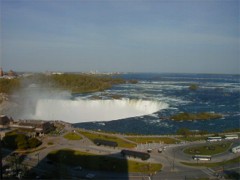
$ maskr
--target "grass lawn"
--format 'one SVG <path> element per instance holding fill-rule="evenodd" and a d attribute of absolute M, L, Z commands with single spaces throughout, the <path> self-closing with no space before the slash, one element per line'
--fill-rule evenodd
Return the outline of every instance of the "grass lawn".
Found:
<path fill-rule="evenodd" d="M 130 160 L 111 157 L 98 155 L 93 154 L 84 152 L 76 151 L 69 149 L 63 149 L 59 150 L 50 152 L 47 157 L 58 164 L 64 164 L 72 166 L 80 166 L 87 169 L 94 170 L 112 171 L 115 172 L 125 172 L 127 173 L 132 172 L 153 173 L 161 170 L 162 166 L 161 164 L 148 163 L 144 162 L 134 161 Z"/>
<path fill-rule="evenodd" d="M 117 137 L 113 135 L 103 134 L 94 133 L 83 131 L 77 131 L 81 134 L 85 136 L 91 140 L 93 141 L 95 139 L 99 139 L 104 140 L 117 142 L 119 147 L 129 148 L 133 148 L 136 147 L 136 144 L 126 141 L 123 139 Z"/>
<path fill-rule="evenodd" d="M 159 143 L 170 144 L 174 144 L 179 142 L 181 142 L 177 140 L 172 138 L 166 137 L 143 137 L 139 136 L 141 137 L 127 137 L 127 139 L 140 144 L 141 143 Z"/>
<path fill-rule="evenodd" d="M 222 166 L 235 163 L 239 163 L 240 161 L 240 155 L 239 157 L 226 161 L 219 162 L 213 163 L 205 163 L 207 162 L 203 163 L 201 163 L 197 162 L 199 163 L 195 162 L 197 163 L 182 162 L 181 163 L 185 165 L 192 166 L 198 166 L 211 167 L 209 168 L 213 167 Z"/>
<path fill-rule="evenodd" d="M 231 144 L 230 142 L 222 142 L 220 143 L 210 144 L 202 146 L 197 146 L 186 148 L 184 151 L 184 153 L 192 155 L 200 154 L 203 155 L 213 155 L 225 152 L 226 151 L 230 148 Z"/>
<path fill-rule="evenodd" d="M 190 136 L 186 137 L 179 137 L 177 138 L 183 141 L 192 141 L 190 142 L 194 141 L 205 140 L 207 139 L 207 136 Z"/>
<path fill-rule="evenodd" d="M 65 135 L 64 136 L 65 139 L 72 140 L 81 140 L 82 138 L 79 134 L 71 132 L 69 133 L 68 133 Z"/>

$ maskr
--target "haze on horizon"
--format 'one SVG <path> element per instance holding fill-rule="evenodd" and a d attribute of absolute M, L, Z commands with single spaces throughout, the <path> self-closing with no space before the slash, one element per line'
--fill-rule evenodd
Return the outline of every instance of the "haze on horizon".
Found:
<path fill-rule="evenodd" d="M 187 73 L 216 73 L 239 74 L 240 70 L 239 54 L 240 44 L 239 34 L 240 30 L 240 2 L 236 0 L 189 1 L 185 0 L 156 1 L 152 0 L 119 0 L 115 1 L 109 0 L 51 0 L 47 1 L 41 0 L 34 1 L 24 0 L 0 0 L 1 12 L 0 43 L 0 65 L 4 70 L 27 71 L 63 71 L 86 72 L 93 70 L 101 72 L 164 72 Z"/>

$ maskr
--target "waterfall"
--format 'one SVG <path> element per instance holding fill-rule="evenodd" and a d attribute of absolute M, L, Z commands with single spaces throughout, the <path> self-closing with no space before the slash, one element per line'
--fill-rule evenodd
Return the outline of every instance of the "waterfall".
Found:
<path fill-rule="evenodd" d="M 114 100 L 87 100 L 79 99 L 75 100 L 65 99 L 38 99 L 36 106 L 35 113 L 32 118 L 36 119 L 51 120 L 61 120 L 72 123 L 87 122 L 104 121 L 108 121 L 122 119 L 131 117 L 140 116 L 151 114 L 156 112 L 160 110 L 168 108 L 168 104 L 162 102 L 146 100 L 132 100 L 128 99 Z"/>

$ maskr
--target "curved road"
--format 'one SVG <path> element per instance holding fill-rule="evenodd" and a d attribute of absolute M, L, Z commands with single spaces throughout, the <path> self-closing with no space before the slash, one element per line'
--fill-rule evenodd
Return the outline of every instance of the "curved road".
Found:
<path fill-rule="evenodd" d="M 184 165 L 180 162 L 195 162 L 190 155 L 183 153 L 183 149 L 193 146 L 208 144 L 210 143 L 203 142 L 197 142 L 181 144 L 167 145 L 165 150 L 161 153 L 159 153 L 155 149 L 151 154 L 151 158 L 146 162 L 157 162 L 163 165 L 162 171 L 152 175 L 152 179 L 183 179 L 187 177 L 213 177 L 214 171 L 208 168 L 202 167 L 192 167 Z M 121 157 L 120 154 L 121 148 L 114 148 L 98 146 L 94 145 L 91 141 L 83 136 L 82 135 L 83 139 L 79 140 L 69 140 L 65 139 L 63 135 L 55 137 L 52 136 L 44 137 L 43 141 L 44 143 L 38 148 L 47 147 L 39 151 L 28 154 L 28 158 L 25 159 L 25 163 L 33 167 L 37 166 L 38 162 L 48 161 L 46 158 L 48 153 L 52 151 L 61 149 L 65 148 L 77 150 L 101 155 L 107 155 Z M 229 152 L 229 151 L 212 157 L 212 162 L 225 161 L 239 156 L 239 154 L 234 154 Z M 67 133 L 72 132 L 73 128 L 67 127 Z M 135 176 L 130 176 L 129 179 L 136 179 Z M 48 145 L 47 142 L 53 142 L 53 145 Z M 123 135 L 119 135 L 119 137 L 124 139 Z M 234 141 L 234 144 L 240 142 L 238 141 Z"/>

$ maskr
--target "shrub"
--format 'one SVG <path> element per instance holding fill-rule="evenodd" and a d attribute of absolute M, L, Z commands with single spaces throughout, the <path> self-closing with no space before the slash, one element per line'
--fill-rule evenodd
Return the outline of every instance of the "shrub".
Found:
<path fill-rule="evenodd" d="M 199 88 L 198 85 L 194 84 L 191 84 L 189 87 L 190 90 L 197 90 Z"/>
<path fill-rule="evenodd" d="M 25 134 L 9 133 L 10 134 L 6 134 L 6 135 L 3 139 L 3 146 L 10 149 L 24 149 L 33 148 L 37 147 L 42 144 L 42 142 L 35 138 L 28 138 Z"/>
<path fill-rule="evenodd" d="M 41 145 L 43 143 L 36 138 L 30 138 L 28 141 L 30 149 L 31 148 L 35 148 Z"/>

